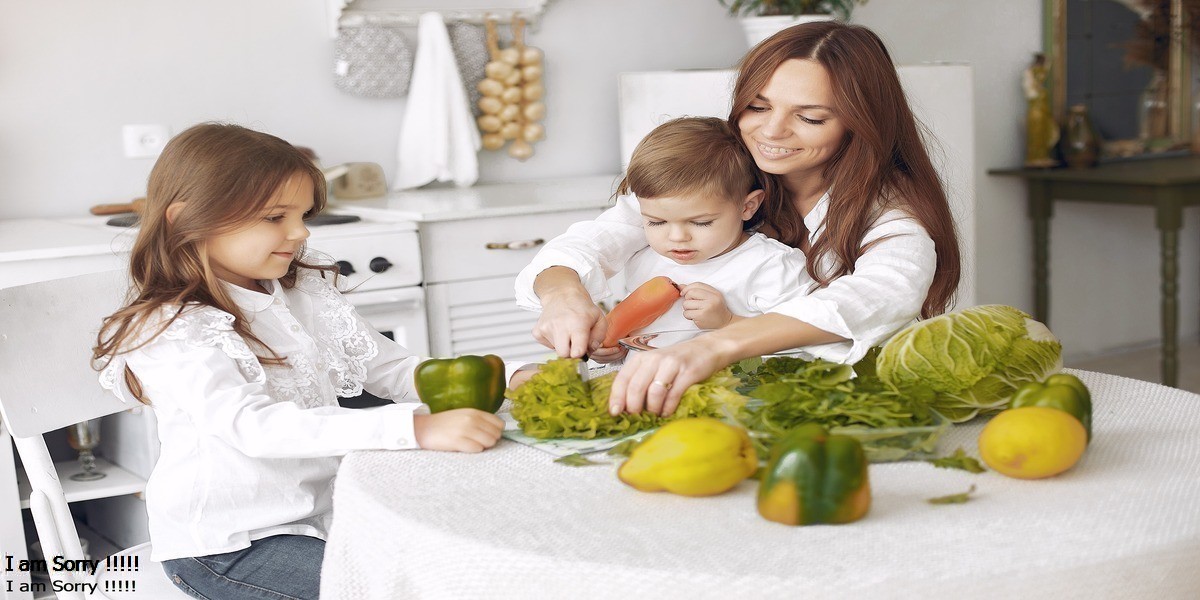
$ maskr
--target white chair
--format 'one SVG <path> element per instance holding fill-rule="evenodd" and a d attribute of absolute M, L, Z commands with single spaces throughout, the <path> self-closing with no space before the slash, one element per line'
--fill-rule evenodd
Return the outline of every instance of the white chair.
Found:
<path fill-rule="evenodd" d="M 42 435 L 72 424 L 135 408 L 99 387 L 97 373 L 90 368 L 91 349 L 102 319 L 119 307 L 127 289 L 127 277 L 123 271 L 112 271 L 0 289 L 0 416 L 11 433 L 31 485 L 30 507 L 45 558 L 50 561 L 60 556 L 68 560 L 79 560 L 84 557 L 65 495 Z M 137 570 L 106 570 L 102 561 L 94 576 L 85 572 L 48 570 L 60 598 L 86 598 L 88 589 L 84 584 L 96 584 L 94 597 L 171 599 L 189 597 L 169 582 L 159 563 L 151 562 L 149 542 L 113 554 L 114 562 L 136 560 Z M 110 588 L 128 591 L 105 592 L 105 581 L 110 581 Z"/>

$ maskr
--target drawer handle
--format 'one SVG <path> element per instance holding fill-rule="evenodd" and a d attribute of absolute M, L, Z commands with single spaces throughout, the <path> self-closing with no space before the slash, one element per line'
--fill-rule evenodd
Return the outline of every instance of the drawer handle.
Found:
<path fill-rule="evenodd" d="M 486 243 L 486 248 L 490 249 L 515 250 L 532 248 L 544 244 L 545 240 L 541 238 L 508 242 L 492 242 Z"/>

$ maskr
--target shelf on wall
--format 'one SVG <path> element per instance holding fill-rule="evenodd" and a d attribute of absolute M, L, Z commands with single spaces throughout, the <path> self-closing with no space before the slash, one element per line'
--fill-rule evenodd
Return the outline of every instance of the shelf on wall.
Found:
<path fill-rule="evenodd" d="M 146 480 L 102 458 L 96 457 L 96 470 L 104 473 L 108 476 L 98 480 L 81 482 L 70 479 L 70 475 L 79 472 L 81 468 L 77 460 L 56 462 L 55 467 L 68 503 L 144 492 L 146 484 Z M 29 508 L 29 499 L 31 487 L 24 472 L 18 472 L 18 486 L 21 508 Z"/>
<path fill-rule="evenodd" d="M 326 0 L 331 36 L 336 37 L 339 26 L 357 26 L 366 23 L 393 26 L 416 26 L 421 15 L 427 12 L 440 12 L 447 22 L 463 22 L 483 24 L 489 17 L 501 22 L 511 21 L 515 15 L 521 15 L 530 26 L 534 25 L 549 0 L 456 0 L 449 2 L 433 2 L 429 0 Z"/>

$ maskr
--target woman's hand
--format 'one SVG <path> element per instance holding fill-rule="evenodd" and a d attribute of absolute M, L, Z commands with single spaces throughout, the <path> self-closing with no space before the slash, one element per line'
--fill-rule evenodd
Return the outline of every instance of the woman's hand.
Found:
<path fill-rule="evenodd" d="M 542 272 L 535 281 L 535 287 L 543 308 L 532 332 L 535 340 L 554 350 L 559 357 L 581 357 L 593 348 L 598 347 L 606 332 L 607 326 L 603 311 L 592 301 L 589 294 L 580 282 L 576 273 L 564 267 L 553 267 Z"/>
<path fill-rule="evenodd" d="M 692 321 L 701 329 L 718 329 L 727 325 L 734 320 L 734 315 L 729 309 L 720 291 L 707 284 L 697 282 L 682 286 L 680 290 L 682 297 L 683 316 Z"/>
<path fill-rule="evenodd" d="M 480 452 L 495 445 L 503 432 L 504 424 L 500 418 L 493 414 L 473 408 L 462 408 L 431 414 L 414 414 L 414 434 L 418 445 L 423 449 L 473 453 Z"/>
<path fill-rule="evenodd" d="M 644 410 L 660 416 L 672 415 L 679 404 L 682 394 L 688 387 L 705 379 L 731 362 L 718 349 L 718 345 L 706 340 L 707 334 L 693 340 L 668 347 L 651 351 L 630 353 L 614 380 L 609 400 L 610 414 L 616 415 L 623 411 L 636 414 Z"/>

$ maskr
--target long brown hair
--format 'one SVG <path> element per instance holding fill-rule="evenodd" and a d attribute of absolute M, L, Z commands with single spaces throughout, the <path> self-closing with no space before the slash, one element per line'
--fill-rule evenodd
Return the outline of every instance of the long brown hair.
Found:
<path fill-rule="evenodd" d="M 313 184 L 314 215 L 325 207 L 326 192 L 325 178 L 315 164 L 300 150 L 278 137 L 231 124 L 205 123 L 187 129 L 169 141 L 150 173 L 145 204 L 140 220 L 140 228 L 130 255 L 131 290 L 126 305 L 104 320 L 93 349 L 93 366 L 99 370 L 107 366 L 118 354 L 128 352 L 150 341 L 176 319 L 187 304 L 209 305 L 234 316 L 233 330 L 253 346 L 272 355 L 259 358 L 269 364 L 283 360 L 250 331 L 249 325 L 212 270 L 205 249 L 205 241 L 215 236 L 233 232 L 258 219 L 277 190 L 293 176 L 308 177 Z M 326 268 L 301 262 L 299 251 L 280 283 L 287 289 L 295 284 L 297 267 Z M 135 375 L 127 366 L 124 375 L 126 384 L 138 400 L 149 404 Z M 143 326 L 152 322 L 164 306 L 176 311 L 153 332 L 143 332 Z M 168 221 L 168 206 L 182 204 Z"/>
<path fill-rule="evenodd" d="M 728 122 L 737 130 L 740 118 L 783 62 L 793 59 L 813 60 L 826 68 L 831 81 L 837 117 L 848 129 L 842 145 L 824 166 L 821 175 L 831 191 L 824 233 L 807 252 L 809 274 L 822 285 L 853 271 L 855 261 L 867 249 L 862 242 L 873 222 L 887 209 L 899 207 L 923 226 L 936 245 L 936 271 L 920 312 L 923 319 L 948 311 L 961 276 L 960 252 L 954 222 L 944 189 L 922 142 L 921 129 L 908 104 L 892 60 L 882 41 L 866 27 L 830 21 L 797 25 L 777 33 L 752 49 L 741 61 Z M 782 242 L 800 248 L 808 234 L 802 216 L 779 175 L 759 173 L 766 194 L 762 214 Z M 832 272 L 818 272 L 822 257 L 831 253 L 835 259 Z"/>

